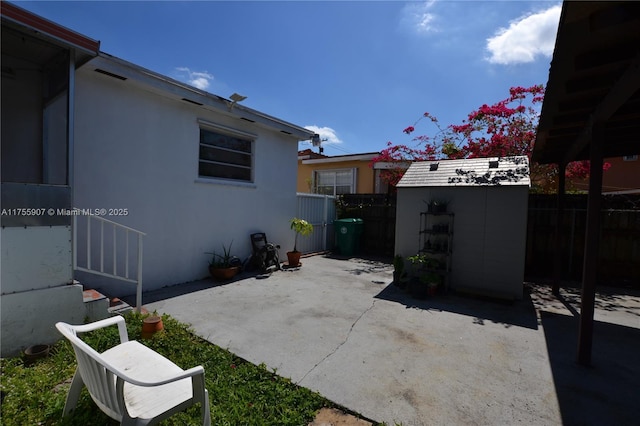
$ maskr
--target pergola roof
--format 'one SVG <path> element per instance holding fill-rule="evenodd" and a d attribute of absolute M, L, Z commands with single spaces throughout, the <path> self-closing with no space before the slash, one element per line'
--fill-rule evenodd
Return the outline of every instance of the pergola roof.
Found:
<path fill-rule="evenodd" d="M 542 163 L 566 163 L 576 160 L 588 159 L 591 137 L 594 126 L 601 125 L 604 132 L 603 154 L 605 158 L 636 154 L 640 153 L 640 2 L 584 2 L 564 1 L 563 6 L 533 156 L 533 160 Z"/>

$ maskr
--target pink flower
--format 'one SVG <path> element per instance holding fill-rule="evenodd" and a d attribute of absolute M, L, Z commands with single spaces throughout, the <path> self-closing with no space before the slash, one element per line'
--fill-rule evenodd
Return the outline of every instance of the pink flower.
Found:
<path fill-rule="evenodd" d="M 411 134 L 415 129 L 413 126 L 409 126 L 402 131 L 407 134 Z"/>

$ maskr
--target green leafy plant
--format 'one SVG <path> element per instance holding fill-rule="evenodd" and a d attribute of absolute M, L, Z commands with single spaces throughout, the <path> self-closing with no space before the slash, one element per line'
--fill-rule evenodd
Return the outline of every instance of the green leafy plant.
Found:
<path fill-rule="evenodd" d="M 400 255 L 395 255 L 393 260 L 394 270 L 396 273 L 400 274 L 404 273 L 404 260 L 402 256 Z"/>
<path fill-rule="evenodd" d="M 234 260 L 236 257 L 231 254 L 232 241 L 227 248 L 223 243 L 222 247 L 223 251 L 221 255 L 215 252 L 205 252 L 211 256 L 209 263 L 210 266 L 217 269 L 228 268 L 234 266 Z"/>
<path fill-rule="evenodd" d="M 419 253 L 415 255 L 407 258 L 412 264 L 414 267 L 413 273 L 417 276 L 420 282 L 429 285 L 437 286 L 442 282 L 442 276 L 437 271 L 442 269 L 443 265 L 442 261 L 427 254 L 423 253 Z"/>
<path fill-rule="evenodd" d="M 293 217 L 290 222 L 290 228 L 295 232 L 295 236 L 293 252 L 297 252 L 297 240 L 299 235 L 306 236 L 310 235 L 313 231 L 313 225 L 307 221 L 303 219 Z"/>
<path fill-rule="evenodd" d="M 428 207 L 428 211 L 434 213 L 445 213 L 447 210 L 449 204 L 449 200 L 437 199 L 432 199 L 427 203 Z"/>
<path fill-rule="evenodd" d="M 405 270 L 405 265 L 404 258 L 400 255 L 395 255 L 393 260 L 394 270 L 393 274 L 394 282 L 402 287 L 407 280 L 407 273 Z"/>
<path fill-rule="evenodd" d="M 440 261 L 424 253 L 418 253 L 418 254 L 411 256 L 407 258 L 413 265 L 421 268 L 430 269 L 439 269 Z"/>

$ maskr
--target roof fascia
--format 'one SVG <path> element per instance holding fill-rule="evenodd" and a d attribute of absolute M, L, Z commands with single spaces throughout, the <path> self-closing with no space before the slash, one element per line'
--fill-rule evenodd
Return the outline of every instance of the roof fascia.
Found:
<path fill-rule="evenodd" d="M 313 137 L 314 132 L 233 102 L 230 100 L 196 88 L 129 62 L 101 52 L 98 56 L 83 66 L 94 70 L 101 69 L 125 78 L 153 92 L 192 104 L 231 117 L 255 124 L 259 126 L 278 131 L 297 140 L 308 140 Z"/>
<path fill-rule="evenodd" d="M 26 10 L 8 2 L 2 0 L 1 11 L 2 18 L 6 20 L 27 28 L 41 35 L 78 50 L 96 57 L 99 51 L 100 42 L 92 39 L 60 25 L 34 14 Z"/>

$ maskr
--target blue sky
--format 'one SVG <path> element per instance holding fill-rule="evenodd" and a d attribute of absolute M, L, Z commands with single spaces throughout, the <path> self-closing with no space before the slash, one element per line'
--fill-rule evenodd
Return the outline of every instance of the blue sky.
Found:
<path fill-rule="evenodd" d="M 401 131 L 427 111 L 437 116 L 442 124 L 458 124 L 475 108 L 507 98 L 510 86 L 546 84 L 560 12 L 560 3 L 549 1 L 440 1 L 421 2 L 381 1 L 277 1 L 172 1 L 14 2 L 19 6 L 101 42 L 102 51 L 224 97 L 236 92 L 248 97 L 242 104 L 295 124 L 316 129 L 324 139 L 325 155 L 338 155 L 378 151 L 385 148 L 387 142 L 411 144 L 411 138 Z M 423 121 L 417 128 L 417 134 L 433 133 Z M 311 148 L 310 143 L 300 143 L 300 149 Z"/>

